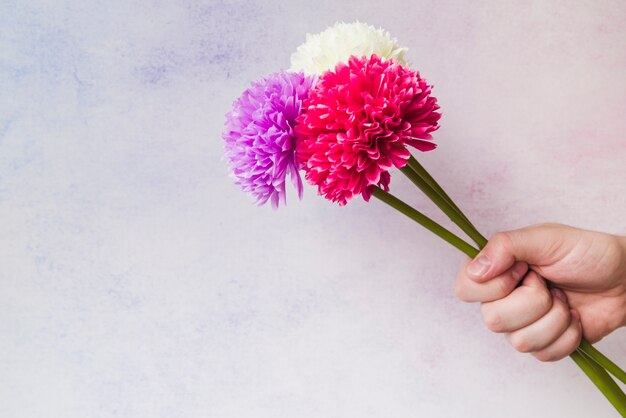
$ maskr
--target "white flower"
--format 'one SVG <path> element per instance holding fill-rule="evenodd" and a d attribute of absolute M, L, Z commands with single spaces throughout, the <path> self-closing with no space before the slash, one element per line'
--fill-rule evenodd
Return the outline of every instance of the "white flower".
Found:
<path fill-rule="evenodd" d="M 369 58 L 373 53 L 385 59 L 392 59 L 405 66 L 404 54 L 408 50 L 399 46 L 396 41 L 388 32 L 357 21 L 353 23 L 338 23 L 318 34 L 307 34 L 305 42 L 297 48 L 296 52 L 291 55 L 291 71 L 302 71 L 308 75 L 316 75 L 334 68 L 340 62 L 347 62 L 349 57 L 353 55 L 360 57 L 365 56 Z"/>

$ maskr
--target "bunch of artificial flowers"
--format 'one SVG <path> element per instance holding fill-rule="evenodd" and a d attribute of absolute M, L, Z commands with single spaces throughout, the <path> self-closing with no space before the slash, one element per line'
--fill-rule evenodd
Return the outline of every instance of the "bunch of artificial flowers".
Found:
<path fill-rule="evenodd" d="M 319 195 L 342 206 L 357 195 L 368 201 L 373 196 L 399 211 L 473 258 L 486 245 L 487 241 L 440 186 L 410 152 L 411 148 L 424 152 L 435 149 L 432 134 L 439 126 L 440 113 L 436 98 L 431 93 L 432 88 L 418 72 L 411 69 L 404 58 L 406 52 L 388 32 L 359 22 L 348 24 L 340 23 L 318 34 L 310 35 L 291 57 L 291 70 L 278 72 L 253 83 L 233 104 L 232 110 L 227 114 L 224 132 L 225 156 L 235 181 L 260 204 L 270 202 L 274 208 L 286 202 L 286 185 L 288 176 L 300 199 L 303 193 L 302 171 L 307 182 L 317 187 Z M 626 417 L 626 396 L 608 372 L 626 384 L 626 373 L 584 340 L 571 357 L 622 415 Z M 391 167 L 399 169 L 458 226 L 471 238 L 475 245 L 470 244 L 390 193 Z"/>

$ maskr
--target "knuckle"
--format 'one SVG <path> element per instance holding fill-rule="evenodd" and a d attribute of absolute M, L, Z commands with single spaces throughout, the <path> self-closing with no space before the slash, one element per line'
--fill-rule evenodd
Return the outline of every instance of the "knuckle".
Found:
<path fill-rule="evenodd" d="M 457 280 L 454 286 L 454 293 L 456 297 L 462 301 L 466 302 L 470 302 L 464 285 L 461 279 L 457 279 Z"/>
<path fill-rule="evenodd" d="M 530 341 L 522 336 L 520 336 L 517 334 L 513 334 L 509 336 L 509 341 L 514 348 L 519 352 L 523 353 L 527 353 L 533 351 L 533 348 Z"/>
<path fill-rule="evenodd" d="M 538 360 L 542 362 L 552 362 L 558 360 L 559 358 L 552 353 L 547 351 L 539 351 L 531 354 Z"/>
<path fill-rule="evenodd" d="M 512 253 L 512 239 L 509 232 L 497 232 L 490 238 L 489 242 L 496 246 L 504 248 L 507 253 Z"/>
<path fill-rule="evenodd" d="M 562 227 L 563 225 L 558 223 L 550 222 L 542 222 L 544 223 L 539 223 L 533 226 L 536 228 L 553 229 Z"/>
<path fill-rule="evenodd" d="M 483 308 L 482 310 L 483 320 L 485 324 L 490 331 L 498 333 L 503 331 L 503 321 L 501 316 L 495 310 L 487 309 Z"/>
<path fill-rule="evenodd" d="M 553 300 L 551 294 L 547 291 L 543 291 L 542 293 L 541 291 L 541 295 L 539 298 L 539 305 L 541 309 L 545 312 L 547 312 L 551 309 L 553 302 Z"/>
<path fill-rule="evenodd" d="M 575 350 L 579 345 L 581 341 L 582 337 L 582 331 L 580 327 L 576 325 L 569 327 L 565 333 L 568 333 L 567 340 L 568 343 L 566 347 L 568 351 L 567 354 L 569 354 Z"/>
<path fill-rule="evenodd" d="M 454 292 L 457 298 L 465 302 L 471 302 L 469 289 L 468 288 L 468 283 L 470 279 L 466 276 L 465 271 L 466 267 L 470 260 L 467 260 L 459 270 L 457 273 L 456 280 L 454 286 Z"/>
<path fill-rule="evenodd" d="M 551 349 L 547 349 L 533 353 L 534 357 L 543 362 L 552 362 L 560 360 L 572 353 L 579 346 L 582 335 L 580 328 L 570 326 L 561 337 L 558 341 L 558 346 Z"/>

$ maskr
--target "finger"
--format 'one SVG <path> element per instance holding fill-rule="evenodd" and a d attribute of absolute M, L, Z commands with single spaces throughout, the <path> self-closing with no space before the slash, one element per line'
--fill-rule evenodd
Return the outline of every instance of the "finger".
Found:
<path fill-rule="evenodd" d="M 560 290 L 555 288 L 551 290 L 553 301 L 551 309 L 542 317 L 529 325 L 508 334 L 507 338 L 513 347 L 520 352 L 532 352 L 541 350 L 547 347 L 558 339 L 567 329 L 571 321 L 569 308 L 564 293 Z"/>
<path fill-rule="evenodd" d="M 552 305 L 552 296 L 548 290 L 544 280 L 534 272 L 530 272 L 523 281 L 521 286 L 517 288 L 509 295 L 501 299 L 492 302 L 482 303 L 481 308 L 484 321 L 489 329 L 494 332 L 511 332 L 527 326 L 536 321 L 547 313 L 550 309 Z"/>
<path fill-rule="evenodd" d="M 570 313 L 571 320 L 567 329 L 557 340 L 547 347 L 532 354 L 540 361 L 557 361 L 571 354 L 579 346 L 582 336 L 582 328 L 579 315 L 576 310 L 571 310 Z"/>
<path fill-rule="evenodd" d="M 491 237 L 486 246 L 472 262 L 468 264 L 466 271 L 469 276 L 476 281 L 483 282 L 501 274 L 510 268 L 516 260 L 525 261 L 530 264 L 543 265 L 548 264 L 556 258 L 564 241 L 564 236 L 574 234 L 573 230 L 561 225 L 549 224 L 542 224 L 511 231 L 498 233 Z"/>
<path fill-rule="evenodd" d="M 502 274 L 494 278 L 483 283 L 477 282 L 468 277 L 465 271 L 465 267 L 472 260 L 468 260 L 460 270 L 457 276 L 455 287 L 455 293 L 458 298 L 466 302 L 490 302 L 505 297 L 513 291 L 519 282 L 520 278 L 526 274 L 528 267 L 526 263 L 522 262 L 515 263 L 513 267 Z"/>

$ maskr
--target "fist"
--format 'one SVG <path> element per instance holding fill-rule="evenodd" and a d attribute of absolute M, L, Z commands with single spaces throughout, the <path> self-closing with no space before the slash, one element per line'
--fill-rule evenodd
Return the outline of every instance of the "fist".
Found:
<path fill-rule="evenodd" d="M 565 293 L 557 288 L 549 289 L 544 279 L 532 271 L 528 272 L 526 263 L 518 262 L 509 270 L 489 280 L 483 280 L 474 273 L 485 268 L 485 260 L 478 259 L 466 262 L 458 274 L 455 290 L 458 297 L 467 302 L 481 302 L 481 313 L 488 329 L 497 333 L 503 333 L 514 348 L 522 353 L 530 353 L 541 361 L 555 361 L 567 356 L 577 348 L 582 337 L 582 329 L 579 314 L 569 307 Z"/>

